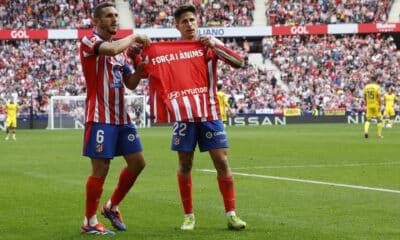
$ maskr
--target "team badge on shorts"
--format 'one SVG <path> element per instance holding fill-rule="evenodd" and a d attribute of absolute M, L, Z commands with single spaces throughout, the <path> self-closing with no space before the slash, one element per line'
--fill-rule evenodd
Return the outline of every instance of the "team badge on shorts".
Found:
<path fill-rule="evenodd" d="M 180 138 L 179 137 L 175 137 L 174 142 L 174 144 L 177 145 L 175 146 L 180 145 Z"/>
<path fill-rule="evenodd" d="M 98 143 L 96 146 L 96 152 L 99 153 L 103 152 L 104 148 L 104 145 L 102 143 Z"/>

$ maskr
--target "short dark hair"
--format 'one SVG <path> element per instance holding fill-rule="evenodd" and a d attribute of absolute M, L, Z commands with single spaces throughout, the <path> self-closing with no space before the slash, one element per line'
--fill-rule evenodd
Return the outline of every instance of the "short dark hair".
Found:
<path fill-rule="evenodd" d="M 176 9 L 174 13 L 175 21 L 177 21 L 183 13 L 187 12 L 191 12 L 195 15 L 197 15 L 197 12 L 195 6 L 191 4 L 185 4 L 181 5 Z"/>
<path fill-rule="evenodd" d="M 113 3 L 109 2 L 102 2 L 98 4 L 97 4 L 94 9 L 93 12 L 93 17 L 96 18 L 101 17 L 101 13 L 103 8 L 110 7 L 114 7 L 115 9 L 115 5 Z"/>

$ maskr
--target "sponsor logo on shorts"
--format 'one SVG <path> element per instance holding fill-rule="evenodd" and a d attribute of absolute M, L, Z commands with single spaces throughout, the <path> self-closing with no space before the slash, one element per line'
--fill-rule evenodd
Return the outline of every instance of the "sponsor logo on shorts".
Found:
<path fill-rule="evenodd" d="M 128 135 L 128 140 L 132 142 L 136 139 L 135 135 L 132 133 Z"/>
<path fill-rule="evenodd" d="M 212 132 L 207 132 L 205 136 L 207 137 L 205 138 L 211 139 L 213 135 Z"/>
<path fill-rule="evenodd" d="M 96 152 L 99 153 L 103 152 L 104 150 L 104 144 L 100 143 L 97 143 L 96 148 Z"/>
<path fill-rule="evenodd" d="M 226 132 L 224 131 L 220 131 L 218 132 L 214 132 L 213 135 L 216 136 L 222 135 L 226 135 Z"/>
<path fill-rule="evenodd" d="M 214 137 L 222 135 L 226 135 L 226 132 L 224 131 L 219 131 L 217 132 L 207 132 L 206 135 L 205 135 L 207 139 L 210 139 Z"/>

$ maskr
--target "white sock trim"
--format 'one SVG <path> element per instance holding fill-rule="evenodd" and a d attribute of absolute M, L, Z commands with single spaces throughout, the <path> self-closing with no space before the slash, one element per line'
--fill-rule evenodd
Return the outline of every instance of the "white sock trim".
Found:
<path fill-rule="evenodd" d="M 106 204 L 107 208 L 111 209 L 113 211 L 118 211 L 118 205 L 112 205 L 112 204 L 111 200 L 108 200 Z"/>
<path fill-rule="evenodd" d="M 90 226 L 96 226 L 94 225 L 98 224 L 97 216 L 95 215 L 94 215 L 88 220 L 86 216 L 84 218 L 83 225 L 85 226 L 89 225 Z"/>
<path fill-rule="evenodd" d="M 227 212 L 226 213 L 226 217 L 235 216 L 236 216 L 236 215 L 235 211 L 229 211 Z"/>

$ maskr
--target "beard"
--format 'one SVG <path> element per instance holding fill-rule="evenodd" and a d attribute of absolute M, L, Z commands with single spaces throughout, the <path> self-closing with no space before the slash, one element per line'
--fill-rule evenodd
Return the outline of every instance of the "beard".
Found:
<path fill-rule="evenodd" d="M 117 31 L 113 29 L 108 28 L 107 31 L 109 34 L 114 35 L 118 32 Z"/>
<path fill-rule="evenodd" d="M 103 30 L 102 31 L 109 33 L 111 35 L 115 35 L 117 33 L 118 27 L 116 27 L 109 25 L 103 24 L 99 27 Z"/>

